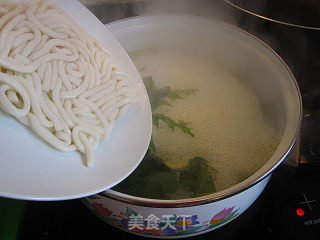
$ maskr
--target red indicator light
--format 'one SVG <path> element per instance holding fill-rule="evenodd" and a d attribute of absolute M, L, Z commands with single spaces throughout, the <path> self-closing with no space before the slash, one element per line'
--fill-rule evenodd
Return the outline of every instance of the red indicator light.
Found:
<path fill-rule="evenodd" d="M 297 208 L 299 209 L 296 209 L 296 214 L 299 216 L 304 216 L 305 215 L 305 211 L 301 208 Z"/>

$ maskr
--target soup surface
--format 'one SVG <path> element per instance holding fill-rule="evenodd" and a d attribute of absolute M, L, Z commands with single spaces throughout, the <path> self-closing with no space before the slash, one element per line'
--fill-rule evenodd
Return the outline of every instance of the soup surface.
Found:
<path fill-rule="evenodd" d="M 264 120 L 260 102 L 252 89 L 213 56 L 205 56 L 193 52 L 176 49 L 156 48 L 158 49 L 143 49 L 135 51 L 130 54 L 145 83 L 150 98 L 153 115 L 153 127 L 152 140 L 145 158 L 137 169 L 126 179 L 112 189 L 125 193 L 142 197 L 162 199 L 178 199 L 196 197 L 223 190 L 244 180 L 260 168 L 271 156 L 279 143 L 279 135 L 271 124 Z"/>

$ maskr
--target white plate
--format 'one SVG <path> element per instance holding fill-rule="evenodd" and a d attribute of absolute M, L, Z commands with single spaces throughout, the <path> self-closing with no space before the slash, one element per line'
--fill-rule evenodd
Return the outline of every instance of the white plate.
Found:
<path fill-rule="evenodd" d="M 126 112 L 116 123 L 107 140 L 100 143 L 95 152 L 95 162 L 93 167 L 87 168 L 83 162 L 83 156 L 77 152 L 66 153 L 58 151 L 48 145 L 32 132 L 14 119 L 0 111 L 0 196 L 18 199 L 35 200 L 61 200 L 78 198 L 98 193 L 115 185 L 128 176 L 140 163 L 147 149 L 151 137 L 152 121 L 150 103 L 141 78 L 130 58 L 119 43 L 101 22 L 97 25 L 97 19 L 82 5 L 76 1 L 69 1 L 55 0 L 66 12 L 77 20 L 87 30 L 92 34 L 112 53 L 115 63 L 135 81 L 142 96 L 137 104 L 131 105 Z"/>

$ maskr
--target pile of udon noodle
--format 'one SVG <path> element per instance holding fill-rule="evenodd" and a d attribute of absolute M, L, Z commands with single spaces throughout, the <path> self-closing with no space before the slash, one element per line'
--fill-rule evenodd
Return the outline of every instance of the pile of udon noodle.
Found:
<path fill-rule="evenodd" d="M 12 116 L 25 125 L 29 127 L 48 143 L 60 151 L 73 151 L 77 150 L 86 155 L 87 166 L 92 166 L 94 158 L 94 150 L 102 139 L 107 137 L 115 122 L 130 103 L 138 98 L 130 79 L 114 65 L 110 54 L 91 36 L 86 32 L 52 2 L 47 0 L 25 1 L 0 1 L 0 109 Z"/>

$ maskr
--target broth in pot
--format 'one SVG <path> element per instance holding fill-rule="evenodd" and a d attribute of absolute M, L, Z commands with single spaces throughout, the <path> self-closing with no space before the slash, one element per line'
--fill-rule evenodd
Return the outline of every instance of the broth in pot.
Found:
<path fill-rule="evenodd" d="M 279 133 L 270 121 L 266 121 L 263 111 L 263 105 L 252 88 L 246 84 L 245 79 L 231 71 L 212 55 L 189 51 L 177 48 L 148 48 L 133 51 L 130 55 L 143 79 L 150 98 L 153 115 L 153 129 L 152 140 L 144 160 L 134 173 L 113 189 L 135 196 L 160 199 L 179 199 L 202 196 L 223 190 L 244 180 L 262 167 L 271 156 L 278 146 L 280 139 Z"/>

